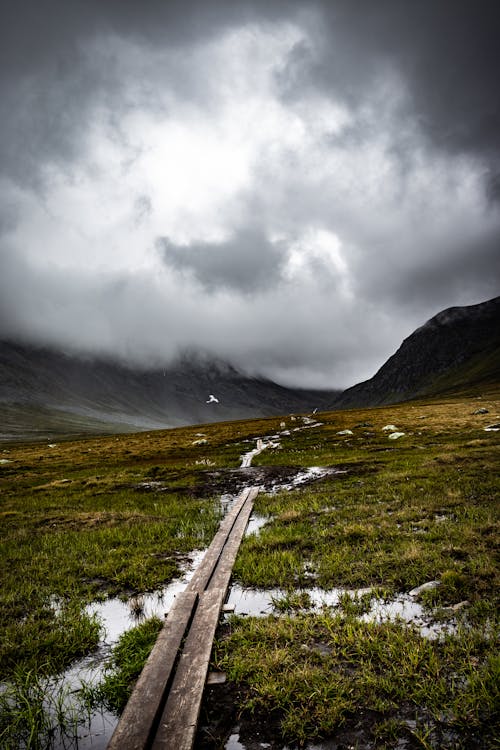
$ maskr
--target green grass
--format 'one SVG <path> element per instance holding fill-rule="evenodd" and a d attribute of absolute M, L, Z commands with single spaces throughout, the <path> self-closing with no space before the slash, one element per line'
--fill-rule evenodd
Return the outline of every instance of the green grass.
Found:
<path fill-rule="evenodd" d="M 500 411 L 497 395 L 491 391 L 482 399 L 460 397 L 367 410 L 355 410 L 318 415 L 323 425 L 282 436 L 280 449 L 267 450 L 254 459 L 253 465 L 289 467 L 328 466 L 343 470 L 302 489 L 257 497 L 256 511 L 270 520 L 259 532 L 244 539 L 233 573 L 244 585 L 282 588 L 287 593 L 274 603 L 281 618 L 234 619 L 229 636 L 221 632 L 214 658 L 235 683 L 241 711 L 279 712 L 287 741 L 330 735 L 350 723 L 364 704 L 373 712 L 372 740 L 385 748 L 405 737 L 415 747 L 460 748 L 460 735 L 492 737 L 498 674 L 494 637 L 497 633 L 498 591 L 498 434 L 483 432 Z M 186 553 L 209 544 L 221 516 L 212 472 L 238 466 L 240 455 L 253 447 L 252 439 L 277 432 L 282 420 L 290 430 L 303 423 L 286 417 L 137 434 L 63 441 L 52 448 L 42 444 L 2 446 L 0 473 L 0 557 L 2 576 L 0 607 L 0 666 L 14 693 L 0 707 L 2 731 L 25 731 L 44 722 L 26 713 L 26 695 L 49 689 L 44 680 L 96 646 L 100 625 L 84 612 L 88 601 L 117 594 L 124 597 L 161 587 L 177 575 Z M 378 625 L 360 622 L 357 618 L 368 608 L 368 597 L 341 598 L 335 613 L 307 614 L 309 586 L 358 588 L 375 587 L 386 598 L 434 579 L 442 583 L 420 597 L 434 620 L 456 618 L 463 624 L 457 637 L 432 642 L 400 623 Z M 132 634 L 115 658 L 100 699 L 119 708 L 153 641 L 158 623 Z M 381 427 L 394 423 L 406 436 L 392 442 Z M 205 433 L 207 444 L 195 445 L 198 431 Z M 490 409 L 487 415 L 472 414 L 480 405 Z M 450 608 L 468 602 L 456 613 Z M 337 434 L 349 428 L 353 435 Z"/>
<path fill-rule="evenodd" d="M 31 750 L 45 750 L 56 747 L 77 747 L 78 731 L 86 725 L 91 708 L 91 702 L 84 690 L 76 693 L 59 680 L 42 676 L 35 671 L 17 668 L 11 676 L 9 682 L 0 693 L 0 746 L 5 750 L 18 750 L 24 748 Z"/>
<path fill-rule="evenodd" d="M 483 401 L 453 399 L 447 402 L 401 406 L 320 416 L 325 425 L 284 438 L 280 451 L 262 453 L 254 462 L 262 464 L 331 465 L 346 471 L 298 491 L 258 496 L 255 510 L 269 519 L 258 535 L 245 538 L 233 573 L 244 586 L 282 587 L 288 592 L 276 610 L 296 614 L 292 617 L 234 618 L 228 632 L 220 636 L 213 662 L 238 685 L 240 710 L 245 716 L 255 711 L 280 716 L 284 741 L 303 742 L 355 727 L 357 717 L 370 712 L 369 740 L 381 747 L 394 747 L 400 739 L 424 748 L 495 747 L 498 728 L 500 662 L 497 655 L 499 596 L 498 543 L 499 535 L 498 470 L 499 436 L 482 430 L 492 417 L 471 414 Z M 305 614 L 294 587 L 354 588 L 377 587 L 385 599 L 431 580 L 439 580 L 441 585 L 422 594 L 419 600 L 428 608 L 430 620 L 451 619 L 458 621 L 458 633 L 435 640 L 423 639 L 418 630 L 402 623 L 371 623 L 358 620 L 369 606 L 370 595 L 355 599 L 342 595 L 335 613 Z M 391 442 L 381 427 L 393 422 L 406 436 Z M 498 413 L 498 401 L 487 404 L 492 414 Z M 336 434 L 350 428 L 354 435 Z"/>
<path fill-rule="evenodd" d="M 395 738 L 406 735 L 404 720 L 410 718 L 433 735 L 438 727 L 462 735 L 480 731 L 485 747 L 492 747 L 498 726 L 500 660 L 491 650 L 491 641 L 499 632 L 463 629 L 454 637 L 431 641 L 420 636 L 416 630 L 398 623 L 373 624 L 360 622 L 350 615 L 324 613 L 319 615 L 301 615 L 292 617 L 234 618 L 227 635 L 218 641 L 215 657 L 216 668 L 226 671 L 230 680 L 247 687 L 240 695 L 241 710 L 251 713 L 259 709 L 280 715 L 284 740 L 301 742 L 330 735 L 356 715 L 369 711 L 378 717 L 373 726 L 373 734 L 387 733 L 389 721 Z M 448 747 L 445 743 L 430 747 Z"/>
<path fill-rule="evenodd" d="M 219 498 L 213 495 L 207 474 L 218 466 L 239 466 L 239 455 L 249 447 L 241 442 L 277 427 L 277 419 L 272 419 L 118 436 L 61 441 L 51 447 L 41 444 L 4 446 L 0 455 L 7 463 L 0 464 L 0 556 L 2 583 L 0 602 L 0 678 L 4 679 L 18 666 L 50 672 L 60 670 L 78 656 L 93 650 L 98 638 L 98 624 L 90 620 L 83 609 L 88 601 L 113 595 L 128 595 L 158 589 L 177 576 L 186 553 L 209 545 L 220 520 Z M 207 445 L 194 446 L 199 430 L 207 434 Z M 161 486 L 147 491 L 142 484 L 160 481 Z"/>
<path fill-rule="evenodd" d="M 109 710 L 119 713 L 123 710 L 129 697 L 134 684 L 138 677 L 156 640 L 163 623 L 159 618 L 154 617 L 129 630 L 122 635 L 113 650 L 112 656 L 108 662 L 105 677 L 93 694 L 93 699 L 95 703 L 103 704 Z"/>

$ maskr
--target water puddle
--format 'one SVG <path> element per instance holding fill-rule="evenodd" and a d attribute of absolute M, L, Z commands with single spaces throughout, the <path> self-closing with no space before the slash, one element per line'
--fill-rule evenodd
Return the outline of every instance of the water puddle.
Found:
<path fill-rule="evenodd" d="M 266 525 L 270 521 L 269 517 L 264 516 L 254 513 L 252 513 L 246 528 L 245 532 L 245 536 L 248 536 L 252 534 L 258 534 L 261 528 Z"/>
<path fill-rule="evenodd" d="M 224 750 L 247 750 L 247 745 L 242 741 L 240 733 L 240 726 L 234 727 L 230 736 L 224 746 Z M 335 750 L 340 747 L 344 747 L 332 742 L 309 743 L 304 746 L 304 750 Z M 271 746 L 271 744 L 267 742 L 258 742 L 256 746 L 253 742 L 252 747 L 262 748 L 262 750 L 266 750 L 266 748 L 277 747 L 275 743 Z M 287 745 L 282 745 L 280 750 L 291 750 L 291 748 Z M 354 747 L 349 745 L 345 747 Z"/>
<path fill-rule="evenodd" d="M 261 453 L 268 448 L 277 448 L 280 442 L 276 442 L 279 435 L 275 435 L 257 439 L 255 448 L 242 455 L 240 467 L 243 468 L 250 468 L 253 458 Z"/>
<path fill-rule="evenodd" d="M 299 590 L 291 594 L 282 589 L 252 589 L 233 584 L 227 602 L 236 615 L 247 616 L 266 616 L 283 612 L 291 612 L 300 608 L 294 605 L 302 594 L 305 605 L 300 611 L 318 612 L 325 608 L 339 607 L 347 594 L 356 603 L 360 598 L 372 593 L 372 588 L 352 590 L 341 588 L 327 590 L 317 587 Z M 400 594 L 390 600 L 383 600 L 372 595 L 366 613 L 359 616 L 360 621 L 380 623 L 388 621 L 399 621 L 415 626 L 423 637 L 436 639 L 455 632 L 457 622 L 453 619 L 436 622 L 432 619 L 432 615 L 410 594 Z M 291 604 L 287 610 L 287 600 Z"/>
<path fill-rule="evenodd" d="M 108 599 L 102 602 L 94 602 L 87 607 L 87 613 L 91 615 L 97 615 L 104 628 L 105 636 L 102 642 L 104 647 L 113 645 L 123 632 L 154 616 L 160 617 L 162 620 L 171 607 L 177 594 L 184 590 L 202 559 L 206 550 L 198 550 L 190 553 L 190 561 L 185 565 L 180 578 L 176 579 L 159 591 L 139 595 L 126 601 L 118 598 Z"/>
<path fill-rule="evenodd" d="M 55 678 L 53 682 L 54 690 L 59 690 L 64 697 L 64 704 L 69 713 L 78 707 L 78 692 L 83 684 L 95 686 L 101 682 L 105 664 L 111 653 L 113 647 L 123 633 L 147 619 L 156 616 L 162 619 L 171 607 L 177 594 L 183 591 L 190 580 L 204 555 L 206 550 L 197 550 L 190 553 L 189 558 L 183 566 L 181 576 L 160 590 L 133 597 L 127 601 L 117 598 L 92 603 L 85 609 L 88 614 L 97 616 L 103 627 L 103 637 L 96 651 L 73 664 L 64 674 L 63 678 Z M 75 748 L 79 750 L 105 750 L 118 721 L 115 715 L 104 710 L 98 709 L 83 717 L 76 730 L 76 736 L 69 738 L 65 736 L 54 740 L 54 748 L 62 749 Z"/>
<path fill-rule="evenodd" d="M 264 490 L 270 494 L 276 494 L 277 492 L 291 490 L 319 479 L 338 474 L 344 474 L 348 471 L 334 468 L 335 467 L 316 467 L 312 466 L 300 471 L 289 481 L 283 482 L 277 482 L 272 485 L 270 489 Z"/>

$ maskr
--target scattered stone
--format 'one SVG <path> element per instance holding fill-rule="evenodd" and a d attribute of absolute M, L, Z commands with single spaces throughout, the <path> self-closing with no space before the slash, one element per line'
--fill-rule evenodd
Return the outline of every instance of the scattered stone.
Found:
<path fill-rule="evenodd" d="M 227 678 L 225 672 L 220 672 L 212 671 L 208 673 L 206 684 L 209 685 L 217 685 L 224 684 Z"/>
<path fill-rule="evenodd" d="M 382 431 L 397 431 L 398 428 L 394 425 L 392 424 L 388 424 L 382 428 Z"/>
<path fill-rule="evenodd" d="M 284 430 L 286 428 L 286 424 L 285 422 L 281 422 L 280 425 L 280 429 Z"/>
<path fill-rule="evenodd" d="M 49 449 L 50 448 L 54 448 L 57 447 L 57 444 L 52 443 L 48 444 Z"/>
<path fill-rule="evenodd" d="M 441 581 L 435 580 L 425 583 L 411 590 L 409 593 L 410 596 L 418 596 L 425 591 L 431 590 L 437 588 L 441 583 Z"/>
<path fill-rule="evenodd" d="M 405 433 L 401 432 L 393 432 L 388 436 L 390 440 L 395 440 L 405 436 Z"/>
<path fill-rule="evenodd" d="M 353 435 L 354 433 L 350 429 L 347 429 L 337 432 L 337 435 Z"/>
<path fill-rule="evenodd" d="M 332 647 L 324 643 L 315 643 L 311 645 L 303 643 L 305 644 L 301 644 L 300 649 L 305 652 L 312 653 L 316 654 L 322 657 L 326 657 L 332 654 Z"/>
<path fill-rule="evenodd" d="M 10 463 L 11 463 L 11 461 L 7 459 L 0 459 L 0 464 L 4 465 Z"/>
<path fill-rule="evenodd" d="M 198 440 L 193 441 L 192 445 L 199 446 L 208 444 L 208 440 L 204 438 L 200 439 L 196 439 Z"/>
<path fill-rule="evenodd" d="M 485 414 L 489 413 L 489 410 L 485 408 L 480 408 L 472 412 L 473 415 L 478 415 Z"/>
<path fill-rule="evenodd" d="M 161 491 L 165 489 L 164 482 L 156 480 L 152 480 L 148 481 L 144 481 L 137 484 L 136 487 L 137 489 L 149 491 Z"/>
<path fill-rule="evenodd" d="M 493 424 L 488 426 L 483 429 L 486 431 L 500 431 L 500 423 L 495 423 Z"/>

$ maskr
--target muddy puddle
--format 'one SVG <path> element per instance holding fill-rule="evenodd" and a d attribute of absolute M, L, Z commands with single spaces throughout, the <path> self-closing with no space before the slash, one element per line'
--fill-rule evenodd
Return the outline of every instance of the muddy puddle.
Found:
<path fill-rule="evenodd" d="M 323 467 L 261 466 L 255 467 L 251 466 L 245 469 L 239 468 L 220 471 L 209 471 L 204 474 L 204 491 L 205 495 L 216 494 L 227 496 L 236 496 L 248 485 L 259 486 L 264 493 L 273 494 L 282 491 L 287 491 L 304 486 L 310 483 L 345 474 L 347 470 L 332 466 Z"/>

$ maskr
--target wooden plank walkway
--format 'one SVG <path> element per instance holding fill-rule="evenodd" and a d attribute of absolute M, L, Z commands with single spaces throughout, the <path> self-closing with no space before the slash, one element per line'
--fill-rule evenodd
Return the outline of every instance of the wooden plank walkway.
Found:
<path fill-rule="evenodd" d="M 193 746 L 214 636 L 229 584 L 231 573 L 259 488 L 250 486 L 241 493 L 230 512 L 223 520 L 202 561 L 185 590 L 176 599 L 141 674 L 108 746 L 108 750 L 190 750 Z"/>

